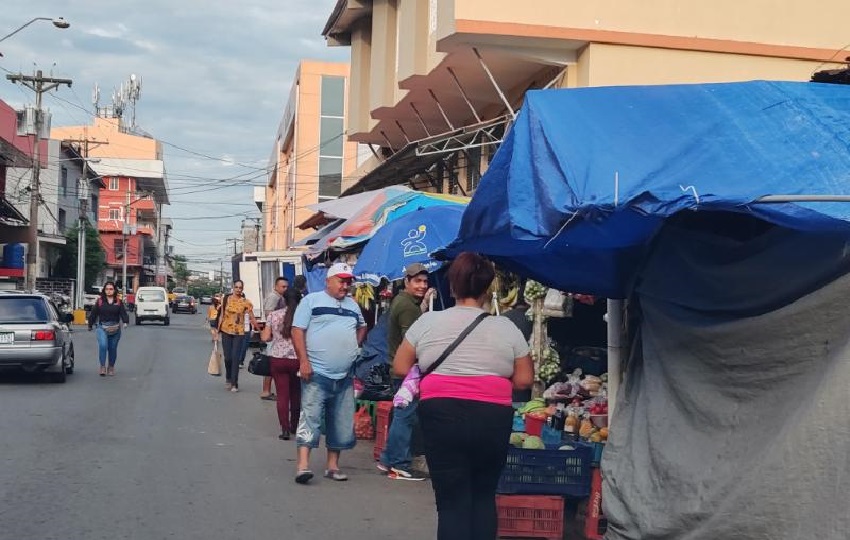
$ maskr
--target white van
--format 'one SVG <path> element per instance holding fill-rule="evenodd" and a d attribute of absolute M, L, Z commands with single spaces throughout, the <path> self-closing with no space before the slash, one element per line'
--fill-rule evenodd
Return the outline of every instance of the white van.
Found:
<path fill-rule="evenodd" d="M 136 325 L 140 325 L 144 320 L 155 320 L 162 321 L 166 327 L 170 324 L 168 294 L 165 288 L 161 287 L 141 287 L 136 291 L 135 302 L 135 321 Z"/>

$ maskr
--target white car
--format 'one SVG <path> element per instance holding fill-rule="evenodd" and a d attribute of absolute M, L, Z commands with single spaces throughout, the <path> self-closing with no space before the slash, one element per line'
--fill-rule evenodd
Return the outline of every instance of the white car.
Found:
<path fill-rule="evenodd" d="M 135 324 L 140 326 L 143 321 L 153 320 L 160 321 L 167 327 L 170 323 L 170 318 L 168 296 L 166 289 L 162 287 L 141 287 L 136 291 L 135 302 Z"/>

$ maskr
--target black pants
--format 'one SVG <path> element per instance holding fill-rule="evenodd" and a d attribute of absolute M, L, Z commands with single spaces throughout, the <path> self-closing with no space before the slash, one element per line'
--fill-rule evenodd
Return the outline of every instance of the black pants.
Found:
<path fill-rule="evenodd" d="M 233 386 L 238 387 L 239 368 L 240 358 L 242 351 L 242 346 L 245 336 L 239 335 L 232 335 L 221 331 L 222 349 L 226 373 L 226 381 L 233 384 Z"/>
<path fill-rule="evenodd" d="M 460 399 L 437 398 L 420 401 L 419 417 L 423 432 L 426 456 L 435 496 L 438 515 L 438 540 L 494 540 L 497 533 L 497 520 L 495 493 L 499 478 L 506 462 L 513 415 L 512 407 Z"/>

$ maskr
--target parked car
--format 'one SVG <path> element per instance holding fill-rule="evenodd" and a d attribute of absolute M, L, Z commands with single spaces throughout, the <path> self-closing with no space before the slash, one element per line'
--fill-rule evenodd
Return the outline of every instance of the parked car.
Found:
<path fill-rule="evenodd" d="M 136 303 L 135 316 L 135 324 L 140 326 L 143 321 L 155 320 L 162 321 L 165 326 L 170 325 L 168 294 L 165 288 L 161 287 L 140 287 L 136 292 L 135 299 Z"/>
<path fill-rule="evenodd" d="M 184 312 L 193 314 L 197 313 L 197 307 L 195 299 L 192 297 L 187 295 L 183 295 L 176 298 L 174 302 L 172 312 L 177 313 Z"/>
<path fill-rule="evenodd" d="M 86 310 L 90 310 L 92 306 L 94 306 L 102 291 L 102 287 L 98 286 L 93 286 L 86 291 L 84 295 L 83 308 Z"/>
<path fill-rule="evenodd" d="M 34 293 L 29 294 L 9 292 L 0 292 L 0 367 L 21 369 L 31 373 L 44 372 L 49 374 L 53 382 L 64 383 L 67 375 L 74 372 L 74 348 L 69 325 L 73 319 L 73 314 L 60 312 L 56 305 L 45 295 Z"/>
<path fill-rule="evenodd" d="M 213 301 L 212 296 L 204 295 L 206 296 L 201 296 L 200 300 L 200 304 L 204 305 L 208 305 L 212 304 Z"/>

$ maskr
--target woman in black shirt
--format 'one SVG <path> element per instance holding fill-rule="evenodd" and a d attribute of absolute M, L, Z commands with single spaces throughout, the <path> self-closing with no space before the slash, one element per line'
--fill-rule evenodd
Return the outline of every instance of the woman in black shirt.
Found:
<path fill-rule="evenodd" d="M 90 332 L 93 327 L 97 326 L 97 337 L 99 352 L 100 376 L 108 375 L 113 376 L 115 372 L 114 368 L 117 357 L 117 349 L 121 334 L 122 322 L 125 329 L 129 322 L 129 316 L 122 301 L 118 299 L 114 282 L 110 281 L 105 284 L 97 301 L 90 311 L 88 319 L 88 328 Z M 106 364 L 108 356 L 108 369 Z"/>

